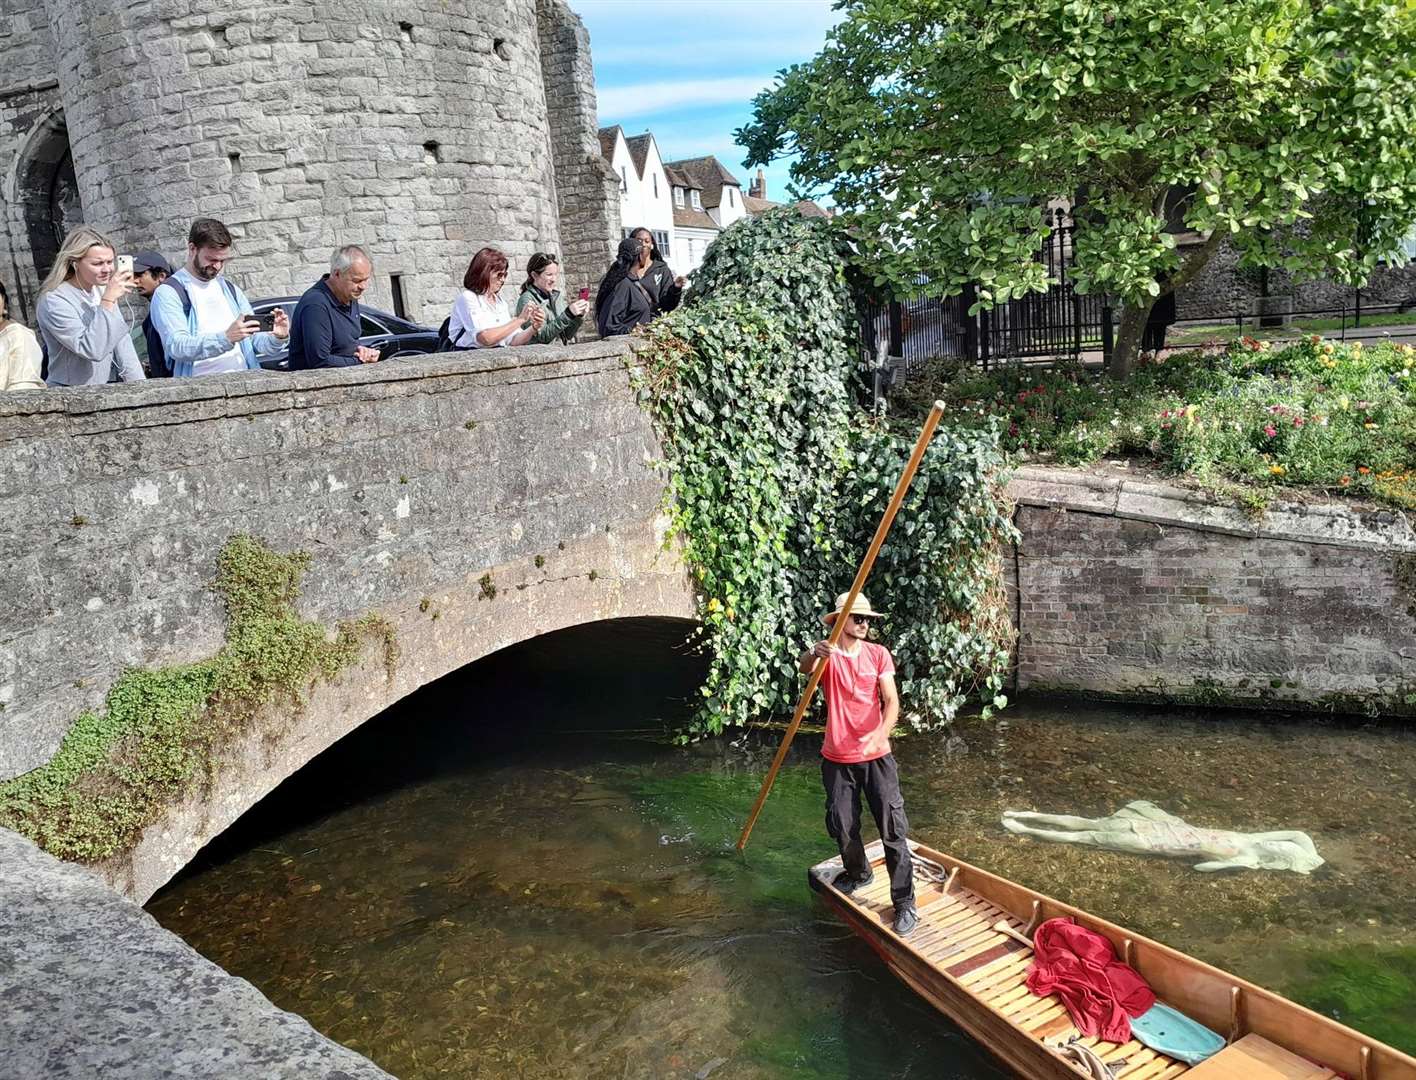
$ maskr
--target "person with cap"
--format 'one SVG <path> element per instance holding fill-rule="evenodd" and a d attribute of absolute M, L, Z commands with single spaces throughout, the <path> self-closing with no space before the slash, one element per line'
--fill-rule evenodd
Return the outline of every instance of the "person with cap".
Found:
<path fill-rule="evenodd" d="M 172 371 L 166 360 L 160 337 L 153 325 L 150 306 L 147 315 L 139 326 L 133 328 L 131 335 L 135 351 L 149 378 L 171 377 Z M 160 253 L 150 250 L 142 250 L 133 255 L 133 288 L 150 304 L 155 291 L 173 272 L 173 268 Z"/>
<path fill-rule="evenodd" d="M 870 624 L 882 617 L 860 593 L 850 607 L 838 646 L 819 640 L 797 659 L 800 672 L 810 674 L 818 660 L 826 661 L 821 682 L 827 705 L 826 735 L 822 748 L 822 775 L 826 796 L 826 823 L 829 834 L 838 844 L 844 868 L 834 881 L 835 888 L 849 894 L 871 883 L 873 875 L 861 836 L 860 796 L 864 794 L 883 841 L 894 914 L 894 932 L 903 937 L 919 924 L 913 885 L 913 866 L 908 844 L 908 823 L 889 736 L 898 719 L 900 702 L 894 678 L 895 668 L 889 649 L 868 639 Z M 841 615 L 850 594 L 838 595 L 834 608 L 821 619 L 830 628 Z"/>

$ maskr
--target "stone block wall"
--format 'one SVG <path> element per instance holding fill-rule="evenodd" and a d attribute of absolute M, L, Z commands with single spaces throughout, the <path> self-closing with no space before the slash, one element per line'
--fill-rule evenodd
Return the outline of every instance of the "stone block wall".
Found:
<path fill-rule="evenodd" d="M 593 290 L 613 258 L 621 229 L 619 181 L 600 151 L 594 77 L 589 38 L 583 23 L 562 0 L 538 0 L 537 6 L 545 95 L 548 104 L 562 242 L 563 277 L 569 290 L 588 285 Z"/>
<path fill-rule="evenodd" d="M 305 722 L 335 738 L 412 690 L 495 649 L 564 626 L 619 616 L 693 617 L 692 595 L 675 553 L 663 551 L 662 480 L 650 463 L 661 455 L 654 432 L 629 385 L 626 343 L 619 340 L 584 345 L 477 351 L 323 372 L 253 373 L 87 389 L 14 392 L 0 397 L 0 550 L 7 571 L 0 585 L 0 781 L 43 763 L 82 709 L 97 708 L 123 668 L 189 661 L 212 655 L 222 642 L 224 617 L 211 585 L 219 549 L 234 533 L 252 533 L 276 549 L 310 551 L 302 611 L 326 624 L 379 611 L 396 627 L 404 656 L 391 683 L 379 669 L 355 679 L 327 714 L 312 706 Z M 479 583 L 485 573 L 498 585 L 493 599 Z"/>
<path fill-rule="evenodd" d="M 239 232 L 240 256 L 232 274 L 265 295 L 303 292 L 326 268 L 333 247 L 357 241 L 373 252 L 376 276 L 369 302 L 389 307 L 392 274 L 400 274 L 411 315 L 435 324 L 448 312 L 471 254 L 487 243 L 503 248 L 515 264 L 560 241 L 533 0 L 448 5 L 432 0 L 368 0 L 350 5 L 323 0 L 290 0 L 275 6 L 245 7 L 216 0 L 155 0 L 130 7 L 99 0 L 49 0 L 60 82 L 87 220 L 110 230 L 121 245 L 181 253 L 192 216 L 220 217 Z"/>
<path fill-rule="evenodd" d="M 30 171 L 25 168 L 24 149 L 41 138 L 54 115 L 62 116 L 57 79 L 54 73 L 52 41 L 43 0 L 0 0 L 0 278 L 5 284 L 17 316 L 30 322 L 39 281 L 26 213 L 26 204 L 42 198 L 47 204 L 50 190 L 38 190 Z"/>
<path fill-rule="evenodd" d="M 1017 688 L 1127 699 L 1416 714 L 1404 699 L 1416 689 L 1416 536 L 1402 514 L 1334 506 L 1276 506 L 1258 523 L 1189 491 L 1154 483 L 1098 477 L 1058 470 L 1023 469 L 1010 486 L 1021 534 L 1010 584 L 1018 633 Z"/>
<path fill-rule="evenodd" d="M 1227 243 L 1218 249 L 1200 275 L 1177 293 L 1177 313 L 1180 320 L 1232 317 L 1235 312 L 1251 314 L 1260 291 L 1257 276 L 1237 272 L 1238 254 Z M 1356 299 L 1356 291 L 1349 286 L 1327 279 L 1295 281 L 1285 271 L 1269 271 L 1268 290 L 1269 296 L 1292 296 L 1294 311 L 1340 311 L 1344 306 L 1351 311 Z M 1377 267 L 1367 284 L 1360 290 L 1363 307 L 1408 304 L 1416 309 L 1416 264 L 1396 265 L 1383 264 Z"/>
<path fill-rule="evenodd" d="M 336 246 L 360 242 L 374 255 L 375 277 L 367 302 L 392 309 L 395 275 L 409 316 L 435 326 L 447 315 L 472 255 L 484 245 L 503 249 L 513 266 L 506 290 L 514 296 L 526 261 L 535 250 L 563 250 L 578 280 L 601 273 L 618 231 L 618 193 L 606 185 L 595 139 L 595 100 L 588 37 L 575 15 L 558 0 L 475 0 L 451 6 L 436 0 L 291 0 L 255 7 L 214 0 L 146 0 L 117 6 L 105 0 L 0 0 L 0 178 L 0 270 L 32 296 L 45 255 L 32 251 L 17 171 L 48 183 L 44 158 L 30 164 L 22 151 L 47 124 L 58 130 L 57 153 L 72 150 L 82 216 L 126 249 L 156 248 L 180 263 L 191 219 L 214 216 L 233 226 L 239 253 L 228 272 L 255 297 L 298 294 L 319 278 Z M 551 52 L 543 70 L 542 40 Z"/>

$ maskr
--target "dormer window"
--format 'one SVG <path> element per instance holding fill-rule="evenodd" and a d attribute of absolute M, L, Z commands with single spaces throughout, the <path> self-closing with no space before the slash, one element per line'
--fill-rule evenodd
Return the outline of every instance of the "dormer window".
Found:
<path fill-rule="evenodd" d="M 683 187 L 674 186 L 674 203 L 677 208 L 684 208 L 685 204 L 684 191 Z"/>
<path fill-rule="evenodd" d="M 693 209 L 697 210 L 701 210 L 702 208 L 700 193 L 696 188 L 691 193 L 691 200 Z"/>

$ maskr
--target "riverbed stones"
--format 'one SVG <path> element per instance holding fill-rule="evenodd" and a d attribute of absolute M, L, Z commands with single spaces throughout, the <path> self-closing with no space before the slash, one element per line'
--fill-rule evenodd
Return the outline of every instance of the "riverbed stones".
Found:
<path fill-rule="evenodd" d="M 43 853 L 27 840 L 0 828 L 0 1075 L 17 1078 L 136 1080 L 177 1077 L 187 1080 L 387 1080 L 389 1075 L 362 1056 L 322 1036 L 300 1017 L 279 1009 L 244 980 L 226 973 L 162 927 L 137 905 L 115 893 L 90 874 Z"/>

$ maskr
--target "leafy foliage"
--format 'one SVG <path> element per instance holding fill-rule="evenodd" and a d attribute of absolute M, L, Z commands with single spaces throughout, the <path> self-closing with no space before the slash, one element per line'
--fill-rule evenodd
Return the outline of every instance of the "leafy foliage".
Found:
<path fill-rule="evenodd" d="M 793 176 L 800 185 L 828 188 L 860 245 L 862 261 L 879 282 L 908 295 L 923 273 L 951 293 L 978 281 L 985 304 L 1044 288 L 1046 271 L 1034 256 L 1043 233 L 1042 209 L 1052 198 L 1080 199 L 1076 281 L 1083 288 L 1118 296 L 1126 306 L 1117 343 L 1120 368 L 1128 371 L 1152 298 L 1196 275 L 1222 239 L 1231 241 L 1247 266 L 1284 267 L 1299 277 L 1325 274 L 1360 284 L 1416 220 L 1416 145 L 1410 137 L 1416 93 L 1416 7 L 1371 0 L 870 0 L 845 0 L 844 17 L 817 58 L 783 72 L 779 84 L 756 99 L 754 121 L 736 133 L 752 165 L 794 152 Z M 1181 259 L 1166 228 L 1167 217 L 1211 238 Z"/>
<path fill-rule="evenodd" d="M 1126 384 L 1070 366 L 1042 372 L 1013 366 L 984 375 L 970 372 L 944 385 L 923 388 L 943 395 L 960 415 L 981 426 L 1005 422 L 1004 445 L 1009 451 L 1069 464 L 1087 464 L 1107 454 L 1148 455 L 1172 472 L 1190 475 L 1224 492 L 1243 495 L 1251 505 L 1261 506 L 1271 491 L 1284 485 L 1323 488 L 1334 494 L 1360 494 L 1406 508 L 1416 508 L 1416 349 L 1406 345 L 1343 345 L 1313 336 L 1279 349 L 1247 338 L 1218 353 L 1185 352 L 1142 366 Z M 912 416 L 926 406 L 923 400 L 900 406 Z"/>
<path fill-rule="evenodd" d="M 694 728 L 708 733 L 792 708 L 801 687 L 795 657 L 822 633 L 820 615 L 850 582 L 914 442 L 915 430 L 899 432 L 854 403 L 858 364 L 852 345 L 856 319 L 837 230 L 784 209 L 737 223 L 715 242 L 696 278 L 691 302 L 653 327 L 643 351 L 643 390 L 664 438 L 675 528 L 703 598 L 703 635 L 713 658 Z M 987 710 L 1001 704 L 1008 631 L 995 562 L 998 542 L 1013 533 L 996 496 L 1001 454 L 992 432 L 942 430 L 935 438 L 867 587 L 873 604 L 892 613 L 884 634 L 895 656 L 906 719 L 921 729 L 948 721 L 969 696 L 981 693 Z"/>
<path fill-rule="evenodd" d="M 382 640 L 386 668 L 397 663 L 397 649 L 390 627 L 376 615 L 341 625 L 331 641 L 321 625 L 300 619 L 295 609 L 300 580 L 310 558 L 303 551 L 281 556 L 250 535 L 236 535 L 221 549 L 214 588 L 222 597 L 229 622 L 224 647 L 209 660 L 155 670 L 129 669 L 112 686 L 101 712 L 85 712 L 75 722 L 52 759 L 39 768 L 0 785 L 0 824 L 30 837 L 55 856 L 96 862 L 130 847 L 166 804 L 212 763 L 215 751 L 266 706 L 282 700 L 298 708 L 312 680 L 329 680 L 358 659 L 365 639 Z"/>

